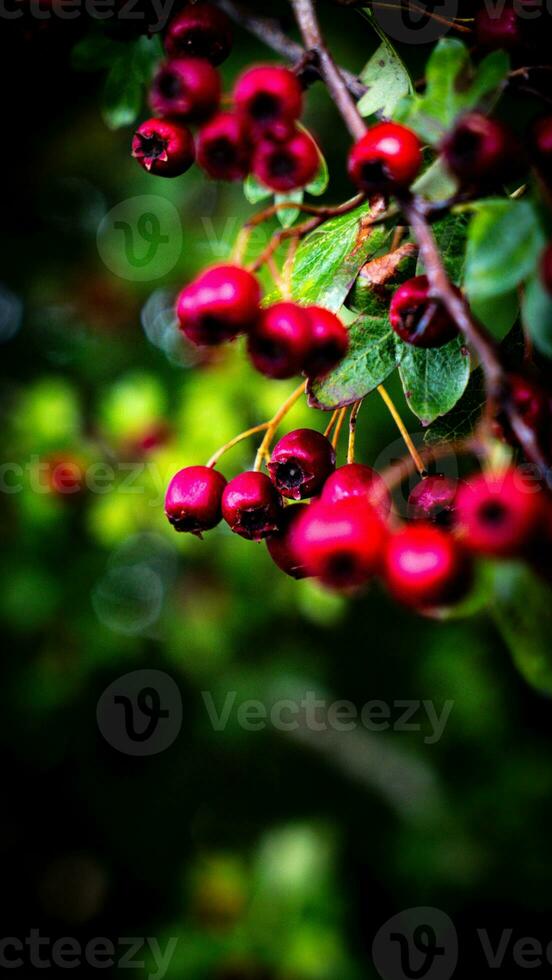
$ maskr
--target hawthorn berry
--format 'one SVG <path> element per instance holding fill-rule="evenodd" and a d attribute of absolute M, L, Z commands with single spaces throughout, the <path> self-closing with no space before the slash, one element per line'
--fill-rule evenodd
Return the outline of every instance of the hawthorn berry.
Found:
<path fill-rule="evenodd" d="M 271 480 L 278 491 L 285 497 L 296 500 L 304 499 L 316 495 L 335 468 L 336 453 L 331 443 L 322 433 L 312 429 L 302 428 L 287 433 L 274 447 L 268 467 Z"/>
<path fill-rule="evenodd" d="M 295 551 L 293 543 L 293 535 L 295 526 L 300 517 L 309 507 L 305 504 L 298 504 L 285 507 L 280 518 L 278 531 L 266 539 L 267 549 L 274 563 L 286 574 L 296 579 L 301 579 L 307 577 L 307 571 Z"/>
<path fill-rule="evenodd" d="M 351 149 L 348 161 L 348 170 L 350 178 L 359 190 L 370 194 L 387 192 L 408 187 L 416 177 L 422 165 L 421 143 L 413 131 L 397 123 L 383 122 L 372 127 Z"/>
<path fill-rule="evenodd" d="M 288 378 L 301 372 L 310 348 L 311 338 L 310 322 L 306 310 L 291 302 L 280 302 L 261 311 L 248 339 L 248 350 L 252 363 L 259 372 L 271 378 L 282 379 Z"/>
<path fill-rule="evenodd" d="M 542 282 L 549 293 L 552 294 L 552 243 L 546 247 L 541 259 L 541 267 L 540 265 Z"/>
<path fill-rule="evenodd" d="M 198 138 L 197 155 L 198 163 L 211 178 L 218 180 L 243 180 L 250 170 L 251 148 L 246 127 L 242 120 L 235 113 L 219 113 L 208 122 L 201 130 Z"/>
<path fill-rule="evenodd" d="M 420 348 L 438 348 L 449 342 L 457 336 L 458 330 L 448 312 L 438 301 L 431 298 L 428 278 L 424 275 L 410 278 L 396 290 L 390 303 L 389 318 L 393 330 L 407 343 Z"/>
<path fill-rule="evenodd" d="M 532 430 L 538 442 L 549 439 L 552 426 L 552 403 L 549 395 L 543 387 L 531 377 L 521 373 L 510 373 L 504 379 L 502 396 L 495 415 L 492 419 L 492 431 L 494 436 L 514 446 L 518 446 L 518 439 L 512 427 L 507 409 L 514 410 L 525 426 Z"/>
<path fill-rule="evenodd" d="M 552 115 L 547 115 L 536 120 L 533 126 L 531 136 L 531 141 L 533 153 L 538 163 L 549 169 L 552 163 Z"/>
<path fill-rule="evenodd" d="M 473 476 L 459 488 L 456 501 L 457 526 L 464 544 L 472 551 L 493 557 L 515 557 L 526 552 L 537 534 L 543 514 L 544 496 L 542 489 L 526 480 L 519 469 L 512 467 L 500 473 L 483 473 Z"/>
<path fill-rule="evenodd" d="M 338 316 L 329 310 L 318 306 L 310 306 L 305 309 L 311 325 L 311 340 L 309 350 L 303 366 L 304 371 L 308 378 L 313 379 L 322 377 L 334 368 L 343 358 L 347 352 L 349 339 L 347 330 Z"/>
<path fill-rule="evenodd" d="M 386 536 L 385 526 L 378 514 L 367 502 L 357 498 L 348 498 L 332 504 L 317 501 L 310 505 L 298 521 L 292 532 L 292 541 L 295 552 L 309 574 L 318 578 L 327 586 L 342 589 L 363 585 L 375 574 L 379 566 Z"/>
<path fill-rule="evenodd" d="M 318 149 L 313 139 L 305 131 L 297 130 L 284 142 L 277 142 L 267 139 L 261 140 L 253 153 L 252 170 L 256 177 L 264 184 L 276 192 L 283 193 L 303 187 L 313 179 L 319 167 L 320 158 Z"/>
<path fill-rule="evenodd" d="M 408 516 L 411 521 L 423 521 L 449 528 L 454 522 L 455 506 L 455 500 L 458 489 L 458 481 L 440 474 L 424 477 L 412 490 L 408 499 Z"/>
<path fill-rule="evenodd" d="M 277 531 L 281 520 L 283 504 L 280 496 L 267 475 L 259 472 L 247 471 L 237 476 L 227 484 L 222 497 L 222 514 L 232 531 L 247 539 L 258 541 Z"/>
<path fill-rule="evenodd" d="M 260 287 L 255 277 L 245 269 L 237 265 L 225 264 L 206 269 L 200 276 L 181 291 L 177 301 L 176 310 L 181 329 L 192 342 L 200 346 L 213 346 L 234 338 L 240 333 L 246 332 L 252 328 L 258 315 L 260 298 Z"/>
<path fill-rule="evenodd" d="M 84 489 L 85 475 L 82 462 L 72 455 L 53 455 L 46 460 L 47 487 L 49 491 L 56 496 L 65 496 L 78 494 Z"/>
<path fill-rule="evenodd" d="M 221 504 L 223 492 L 228 482 L 220 472 L 210 467 L 202 466 L 190 466 L 179 471 L 170 481 L 165 498 L 165 514 L 176 531 L 193 533 L 200 536 L 203 531 L 209 530 L 216 526 L 222 518 Z"/>
<path fill-rule="evenodd" d="M 220 76 L 217 71 L 208 61 L 197 58 L 175 58 L 162 64 L 154 77 L 150 92 L 150 104 L 154 112 L 163 117 L 172 117 L 194 122 L 202 122 L 216 111 L 220 102 L 221 90 Z"/>
<path fill-rule="evenodd" d="M 170 21 L 164 40 L 165 49 L 170 57 L 190 57 L 206 59 L 214 65 L 220 65 L 228 56 L 232 47 L 232 32 L 229 19 L 223 11 L 209 3 L 201 2 L 193 5 L 189 4 Z"/>
<path fill-rule="evenodd" d="M 301 114 L 303 99 L 301 85 L 296 75 L 287 68 L 280 66 L 258 66 L 247 70 L 239 77 L 234 90 L 234 100 L 237 111 L 243 116 L 255 137 L 268 136 L 273 139 L 287 139 L 293 129 L 294 124 Z"/>
<path fill-rule="evenodd" d="M 334 473 L 330 475 L 324 485 L 321 496 L 322 502 L 328 504 L 337 503 L 344 499 L 357 498 L 368 501 L 378 512 L 386 520 L 390 514 L 392 503 L 390 492 L 383 478 L 369 466 L 358 463 L 349 463 L 336 469 Z"/>
<path fill-rule="evenodd" d="M 491 181 L 497 183 L 515 174 L 523 162 L 521 150 L 512 132 L 500 121 L 491 119 L 479 113 L 470 113 L 461 118 L 453 129 L 445 138 L 441 147 L 446 164 L 451 173 L 464 183 L 475 183 Z"/>
<path fill-rule="evenodd" d="M 195 149 L 193 137 L 190 131 L 184 126 L 171 121 L 154 118 L 143 122 L 135 132 L 132 142 L 132 155 L 144 169 L 151 173 L 159 176 L 174 177 L 181 175 L 191 167 L 195 159 Z"/>
<path fill-rule="evenodd" d="M 508 4 L 501 10 L 493 7 L 488 9 L 484 6 L 480 7 L 475 16 L 475 31 L 477 43 L 480 47 L 492 50 L 500 48 L 510 50 L 518 47 L 522 42 L 522 34 L 519 18 L 514 7 Z"/>
<path fill-rule="evenodd" d="M 389 590 L 400 602 L 422 609 L 447 605 L 463 597 L 470 583 L 470 566 L 462 548 L 452 535 L 441 529 L 430 524 L 417 523 L 405 526 L 388 538 L 384 562 L 384 577 Z"/>

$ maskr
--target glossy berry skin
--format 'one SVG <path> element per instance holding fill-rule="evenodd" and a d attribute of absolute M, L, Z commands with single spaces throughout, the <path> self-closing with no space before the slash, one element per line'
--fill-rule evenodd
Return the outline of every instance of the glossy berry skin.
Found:
<path fill-rule="evenodd" d="M 293 545 L 300 560 L 304 564 L 308 574 L 316 577 L 327 586 L 339 589 L 353 588 L 365 584 L 378 570 L 386 537 L 386 529 L 378 514 L 369 504 L 359 499 L 350 498 L 331 504 L 319 500 L 309 506 L 307 511 L 298 521 L 292 536 Z"/>
<path fill-rule="evenodd" d="M 502 123 L 478 113 L 470 113 L 461 118 L 454 128 L 444 139 L 441 148 L 448 169 L 464 184 L 487 182 L 497 183 L 516 173 L 523 161 L 523 155 L 512 132 Z"/>
<path fill-rule="evenodd" d="M 193 533 L 200 536 L 203 531 L 211 530 L 222 520 L 221 501 L 227 482 L 223 475 L 215 469 L 204 466 L 191 466 L 181 470 L 170 480 L 165 499 L 165 514 L 176 531 Z"/>
<path fill-rule="evenodd" d="M 331 504 L 352 498 L 356 498 L 366 501 L 374 507 L 383 519 L 388 519 L 392 504 L 391 495 L 385 482 L 379 474 L 369 466 L 358 463 L 350 463 L 336 469 L 334 473 L 330 475 L 324 485 L 321 496 L 321 502 Z"/>
<path fill-rule="evenodd" d="M 501 473 L 475 475 L 459 489 L 456 502 L 457 524 L 462 540 L 467 548 L 477 553 L 499 558 L 509 558 L 524 554 L 531 545 L 538 532 L 543 513 L 544 501 L 543 491 L 527 480 L 519 470 L 512 467 Z"/>
<path fill-rule="evenodd" d="M 252 363 L 259 372 L 271 378 L 280 379 L 289 378 L 301 372 L 310 348 L 311 333 L 309 319 L 304 309 L 291 302 L 282 302 L 262 310 L 253 330 L 249 333 L 248 350 Z"/>
<path fill-rule="evenodd" d="M 455 501 L 459 483 L 455 480 L 440 474 L 423 478 L 413 489 L 408 497 L 408 516 L 411 521 L 422 521 L 448 528 L 454 523 L 455 507 Z"/>
<path fill-rule="evenodd" d="M 239 475 L 229 482 L 224 491 L 222 501 L 222 514 L 232 531 L 247 539 L 258 541 L 274 533 L 278 530 L 282 514 L 282 499 L 267 476 L 259 472 L 248 471 Z"/>
<path fill-rule="evenodd" d="M 394 597 L 406 604 L 421 609 L 433 608 L 450 604 L 463 597 L 470 583 L 470 573 L 469 564 L 461 547 L 452 535 L 430 524 L 417 523 L 403 527 L 389 538 L 385 552 L 384 577 L 387 587 Z"/>
<path fill-rule="evenodd" d="M 511 50 L 517 48 L 522 42 L 522 35 L 519 18 L 513 6 L 505 6 L 502 11 L 482 6 L 475 15 L 475 31 L 477 43 L 480 47 L 491 50 L 500 49 Z"/>
<path fill-rule="evenodd" d="M 143 122 L 135 132 L 132 142 L 132 155 L 145 170 L 157 176 L 174 177 L 181 175 L 191 167 L 195 159 L 195 149 L 193 136 L 186 126 L 170 121 L 153 118 Z"/>
<path fill-rule="evenodd" d="M 247 131 L 242 119 L 233 113 L 219 113 L 208 122 L 199 133 L 197 149 L 197 158 L 200 166 L 212 179 L 230 181 L 243 180 L 249 172 L 251 157 L 251 148 Z"/>
<path fill-rule="evenodd" d="M 189 57 L 205 59 L 214 65 L 220 65 L 228 56 L 232 47 L 232 33 L 230 21 L 223 11 L 209 3 L 200 3 L 188 5 L 171 20 L 168 26 L 164 40 L 164 45 L 169 57 Z"/>
<path fill-rule="evenodd" d="M 336 458 L 335 451 L 330 441 L 318 431 L 306 428 L 302 428 L 287 433 L 274 447 L 268 467 L 271 480 L 279 492 L 285 497 L 295 500 L 305 499 L 316 495 L 322 487 L 329 475 L 334 471 Z"/>
<path fill-rule="evenodd" d="M 297 130 L 284 142 L 275 142 L 265 139 L 261 140 L 253 154 L 252 169 L 256 177 L 265 185 L 276 192 L 284 193 L 303 187 L 311 182 L 317 173 L 320 161 L 319 152 L 312 138 L 305 132 Z"/>
<path fill-rule="evenodd" d="M 542 281 L 547 291 L 552 295 L 552 244 L 549 244 L 543 254 L 541 261 L 541 275 Z"/>
<path fill-rule="evenodd" d="M 176 310 L 181 329 L 194 344 L 201 346 L 213 346 L 234 338 L 240 333 L 250 330 L 258 317 L 260 297 L 260 287 L 255 277 L 242 267 L 230 264 L 224 264 L 207 269 L 197 279 L 182 290 L 177 301 Z"/>
<path fill-rule="evenodd" d="M 347 352 L 349 341 L 348 332 L 339 317 L 331 311 L 319 306 L 311 306 L 306 308 L 311 328 L 311 339 L 309 351 L 303 367 L 305 374 L 310 379 L 321 378 L 338 365 Z"/>
<path fill-rule="evenodd" d="M 258 66 L 248 70 L 239 77 L 234 90 L 234 100 L 237 111 L 245 119 L 255 139 L 264 136 L 279 140 L 288 138 L 295 122 L 301 114 L 303 101 L 302 89 L 296 75 L 287 68 L 279 66 Z"/>
<path fill-rule="evenodd" d="M 409 129 L 397 123 L 383 122 L 374 126 L 354 145 L 349 154 L 348 165 L 349 176 L 359 190 L 370 194 L 391 192 L 395 190 L 408 187 L 416 177 L 422 165 L 421 144 L 416 134 Z"/>
<path fill-rule="evenodd" d="M 307 571 L 295 551 L 293 544 L 293 535 L 295 527 L 302 514 L 307 511 L 309 505 L 303 504 L 284 507 L 280 520 L 278 531 L 267 539 L 267 549 L 274 563 L 286 574 L 296 579 L 301 579 L 307 577 Z"/>
<path fill-rule="evenodd" d="M 439 348 L 453 339 L 458 335 L 457 327 L 445 309 L 429 297 L 429 283 L 427 277 L 422 274 L 405 282 L 395 292 L 390 303 L 389 318 L 393 330 L 407 343 L 420 348 Z"/>
<path fill-rule="evenodd" d="M 153 80 L 150 93 L 150 105 L 155 113 L 163 117 L 175 118 L 192 122 L 202 122 L 211 116 L 217 109 L 220 101 L 221 91 L 220 77 L 217 71 L 208 61 L 197 58 L 176 58 L 162 64 Z"/>

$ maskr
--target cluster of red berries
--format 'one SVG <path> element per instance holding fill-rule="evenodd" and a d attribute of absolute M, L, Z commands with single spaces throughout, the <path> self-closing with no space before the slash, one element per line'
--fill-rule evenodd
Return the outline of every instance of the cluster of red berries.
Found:
<path fill-rule="evenodd" d="M 382 576 L 390 592 L 401 601 L 422 610 L 448 605 L 464 597 L 472 581 L 472 558 L 477 555 L 499 558 L 523 557 L 536 561 L 552 543 L 552 501 L 541 485 L 513 466 L 500 473 L 478 474 L 461 483 L 444 476 L 425 476 L 411 493 L 408 504 L 408 522 L 399 525 L 392 516 L 392 497 L 382 477 L 368 466 L 352 462 L 336 469 L 335 449 L 325 436 L 312 429 L 298 429 L 287 434 L 274 447 L 266 473 L 254 471 L 243 472 L 228 483 L 221 473 L 211 467 L 191 466 L 177 473 L 168 487 L 165 506 L 167 517 L 176 530 L 200 535 L 224 519 L 234 533 L 255 542 L 265 539 L 270 556 L 280 569 L 294 578 L 314 577 L 330 588 L 349 590 L 366 585 L 376 575 Z"/>
<path fill-rule="evenodd" d="M 546 22 L 550 25 L 549 21 L 550 15 L 546 5 L 539 0 L 508 0 L 499 7 L 485 3 L 475 14 L 475 34 L 478 48 L 489 51 L 500 49 L 508 51 L 516 58 L 522 57 L 525 65 L 532 60 L 532 55 L 539 56 L 546 47 Z"/>

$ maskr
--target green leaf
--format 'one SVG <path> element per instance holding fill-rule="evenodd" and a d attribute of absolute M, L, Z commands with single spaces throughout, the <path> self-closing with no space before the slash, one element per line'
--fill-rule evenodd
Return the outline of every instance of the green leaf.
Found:
<path fill-rule="evenodd" d="M 72 49 L 71 56 L 72 67 L 78 71 L 96 71 L 108 68 L 112 65 L 113 61 L 120 57 L 121 51 L 125 49 L 122 44 L 109 38 L 105 34 L 93 33 L 79 40 Z"/>
<path fill-rule="evenodd" d="M 319 149 L 319 158 L 320 162 L 318 171 L 314 178 L 306 187 L 306 191 L 313 196 L 320 196 L 324 194 L 327 189 L 329 182 L 329 172 L 326 159 Z"/>
<path fill-rule="evenodd" d="M 397 337 L 399 372 L 408 405 L 424 425 L 428 425 L 438 417 L 446 414 L 454 407 L 462 396 L 469 381 L 470 369 L 470 357 L 459 338 L 440 348 L 424 350 L 404 343 Z"/>
<path fill-rule="evenodd" d="M 291 227 L 301 212 L 298 208 L 282 208 L 277 214 L 278 219 L 283 228 Z M 304 190 L 300 189 L 286 194 L 275 194 L 274 199 L 276 204 L 288 201 L 296 203 L 302 203 L 304 196 Z"/>
<path fill-rule="evenodd" d="M 493 335 L 498 340 L 502 340 L 511 329 L 518 318 L 520 307 L 518 295 L 516 289 L 502 295 L 483 299 L 471 299 L 470 306 L 473 314 Z"/>
<path fill-rule="evenodd" d="M 122 56 L 112 66 L 107 76 L 103 94 L 102 113 L 104 119 L 109 128 L 114 130 L 133 123 L 140 112 L 143 95 L 143 86 L 140 78 L 133 69 L 131 57 Z"/>
<path fill-rule="evenodd" d="M 552 357 L 552 298 L 542 283 L 539 274 L 527 282 L 522 304 L 522 314 L 523 322 L 537 348 L 547 357 Z"/>
<path fill-rule="evenodd" d="M 447 414 L 435 420 L 425 434 L 424 438 L 426 442 L 431 444 L 458 440 L 468 436 L 472 433 L 480 418 L 486 403 L 486 393 L 484 373 L 479 366 L 471 373 L 468 384 L 461 398 Z"/>
<path fill-rule="evenodd" d="M 390 43 L 385 39 L 372 56 L 361 74 L 361 79 L 367 87 L 368 91 L 363 95 L 358 104 L 358 108 L 362 116 L 367 117 L 378 112 L 387 117 L 391 115 L 401 99 L 412 91 L 412 84 L 407 71 L 400 57 Z"/>
<path fill-rule="evenodd" d="M 464 217 L 451 215 L 438 222 L 433 226 L 434 235 L 442 258 L 446 273 L 451 281 L 457 284 L 461 281 L 464 267 L 467 230 L 467 223 Z M 424 268 L 420 258 L 418 264 L 418 273 L 422 272 Z"/>
<path fill-rule="evenodd" d="M 511 291 L 532 272 L 544 245 L 544 238 L 535 209 L 530 201 L 505 199 L 489 199 L 478 203 L 476 213 L 469 224 L 466 263 L 465 287 L 471 302 L 486 299 Z"/>
<path fill-rule="evenodd" d="M 552 694 L 552 647 L 549 640 L 552 635 L 552 590 L 524 565 L 503 563 L 495 567 L 494 584 L 494 596 L 491 607 L 497 625 L 510 650 L 516 666 L 527 682 L 540 691 Z"/>
<path fill-rule="evenodd" d="M 438 157 L 416 180 L 411 187 L 413 191 L 430 201 L 440 201 L 445 200 L 453 196 L 458 188 L 457 180 L 449 174 L 443 163 L 442 157 Z"/>
<path fill-rule="evenodd" d="M 244 195 L 249 203 L 254 205 L 271 197 L 272 191 L 260 182 L 253 174 L 249 174 L 243 184 Z"/>
<path fill-rule="evenodd" d="M 309 383 L 308 389 L 310 406 L 328 410 L 350 404 L 369 393 L 385 380 L 397 365 L 397 348 L 395 344 L 395 335 L 386 316 L 360 316 L 349 329 L 349 349 L 346 356 L 334 371 L 323 379 Z"/>

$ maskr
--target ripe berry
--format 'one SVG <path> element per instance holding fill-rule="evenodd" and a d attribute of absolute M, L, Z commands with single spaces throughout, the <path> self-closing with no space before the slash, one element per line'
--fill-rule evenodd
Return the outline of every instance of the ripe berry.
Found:
<path fill-rule="evenodd" d="M 544 285 L 548 292 L 552 295 L 552 243 L 546 247 L 541 259 L 541 277 Z"/>
<path fill-rule="evenodd" d="M 312 138 L 306 133 L 298 129 L 284 142 L 276 143 L 267 139 L 261 140 L 253 155 L 252 170 L 256 177 L 264 184 L 277 192 L 284 193 L 308 185 L 316 174 L 319 167 L 319 152 Z"/>
<path fill-rule="evenodd" d="M 238 116 L 232 113 L 219 113 L 203 127 L 199 135 L 197 153 L 198 163 L 211 178 L 219 180 L 241 180 L 245 178 L 250 168 L 251 149 L 245 124 Z"/>
<path fill-rule="evenodd" d="M 310 505 L 298 521 L 292 535 L 293 547 L 309 574 L 318 578 L 326 585 L 336 588 L 348 588 L 364 584 L 374 575 L 378 568 L 386 536 L 385 526 L 376 512 L 370 505 L 360 499 L 348 498 L 333 504 L 318 501 Z"/>
<path fill-rule="evenodd" d="M 461 118 L 454 128 L 445 138 L 441 147 L 448 169 L 463 182 L 475 183 L 491 180 L 494 184 L 506 179 L 517 171 L 522 161 L 521 149 L 511 131 L 499 121 L 491 119 L 479 113 L 470 113 Z"/>
<path fill-rule="evenodd" d="M 421 609 L 445 605 L 458 600 L 464 595 L 470 583 L 469 565 L 460 545 L 450 534 L 432 525 L 419 523 L 405 526 L 389 538 L 385 554 L 384 573 L 386 583 L 390 591 L 398 600 Z"/>
<path fill-rule="evenodd" d="M 286 139 L 289 135 L 294 123 L 301 115 L 303 98 L 301 86 L 295 74 L 288 69 L 280 66 L 260 66 L 249 69 L 238 79 L 234 91 L 234 99 L 237 110 L 245 118 L 255 137 L 268 136 L 274 139 Z"/>
<path fill-rule="evenodd" d="M 323 503 L 331 504 L 352 498 L 359 498 L 366 501 L 376 509 L 383 519 L 387 519 L 390 513 L 392 504 L 390 492 L 385 482 L 377 472 L 367 465 L 356 463 L 350 463 L 338 468 L 327 480 L 322 490 L 321 499 Z"/>
<path fill-rule="evenodd" d="M 343 358 L 347 352 L 349 339 L 347 330 L 340 319 L 331 311 L 319 306 L 311 306 L 306 308 L 311 328 L 311 341 L 308 353 L 303 367 L 306 375 L 311 379 L 322 377 L 334 368 Z"/>
<path fill-rule="evenodd" d="M 552 115 L 539 118 L 534 124 L 532 130 L 532 149 L 537 162 L 545 167 L 549 168 L 552 163 Z"/>
<path fill-rule="evenodd" d="M 546 390 L 536 381 L 520 373 L 509 374 L 505 377 L 501 401 L 498 407 L 498 411 L 492 420 L 492 431 L 494 436 L 514 446 L 518 446 L 518 439 L 512 428 L 507 409 L 513 409 L 524 424 L 531 429 L 539 441 L 549 439 L 552 420 L 552 406 L 550 397 Z"/>
<path fill-rule="evenodd" d="M 304 499 L 316 495 L 335 468 L 335 451 L 330 441 L 321 433 L 313 429 L 301 428 L 288 433 L 274 447 L 268 467 L 271 479 L 276 488 L 283 496 L 296 500 Z"/>
<path fill-rule="evenodd" d="M 544 503 L 544 494 L 541 490 L 525 481 L 521 471 L 513 467 L 501 473 L 475 475 L 459 489 L 456 503 L 458 527 L 465 545 L 473 551 L 494 557 L 514 557 L 525 552 L 537 533 L 542 516 Z"/>
<path fill-rule="evenodd" d="M 209 3 L 198 3 L 188 6 L 174 17 L 169 24 L 164 40 L 165 49 L 170 57 L 177 57 L 181 56 L 206 59 L 214 65 L 219 65 L 228 57 L 232 46 L 232 33 L 230 21 L 223 11 Z"/>
<path fill-rule="evenodd" d="M 475 30 L 478 46 L 492 50 L 502 48 L 508 50 L 518 47 L 522 41 L 522 35 L 519 18 L 513 6 L 506 6 L 500 11 L 493 7 L 488 9 L 483 5 L 475 14 Z"/>
<path fill-rule="evenodd" d="M 307 576 L 307 571 L 295 551 L 293 544 L 293 537 L 294 529 L 301 516 L 309 508 L 305 503 L 285 507 L 282 513 L 278 531 L 267 539 L 267 549 L 274 563 L 286 574 L 296 579 L 301 579 Z"/>
<path fill-rule="evenodd" d="M 421 167 L 422 161 L 421 144 L 416 134 L 409 129 L 397 123 L 383 122 L 372 127 L 353 147 L 349 155 L 348 166 L 349 176 L 358 189 L 367 193 L 382 193 L 409 186 L 417 175 Z"/>
<path fill-rule="evenodd" d="M 220 76 L 217 71 L 208 61 L 197 58 L 175 58 L 163 64 L 154 77 L 150 93 L 150 103 L 154 112 L 163 117 L 173 117 L 196 122 L 202 122 L 216 111 L 220 102 L 221 88 Z"/>
<path fill-rule="evenodd" d="M 47 482 L 48 490 L 57 496 L 76 495 L 84 489 L 85 475 L 81 461 L 69 455 L 56 455 L 46 459 L 47 471 Z"/>
<path fill-rule="evenodd" d="M 144 169 L 153 174 L 168 177 L 175 177 L 182 174 L 191 167 L 195 159 L 195 150 L 193 137 L 190 131 L 184 126 L 170 121 L 153 118 L 142 123 L 136 131 L 132 141 L 132 155 Z"/>
<path fill-rule="evenodd" d="M 390 304 L 389 317 L 392 328 L 405 342 L 420 348 L 438 348 L 449 342 L 457 336 L 458 330 L 448 311 L 429 295 L 429 282 L 425 274 L 406 281 L 395 291 Z"/>
<path fill-rule="evenodd" d="M 413 489 L 408 497 L 408 516 L 411 521 L 423 521 L 445 527 L 449 527 L 453 524 L 455 511 L 455 500 L 458 489 L 458 481 L 439 474 L 423 478 Z"/>
<path fill-rule="evenodd" d="M 258 541 L 277 531 L 282 515 L 282 499 L 267 476 L 263 473 L 249 471 L 239 475 L 229 482 L 224 491 L 222 499 L 222 514 L 232 531 L 247 539 Z"/>
<path fill-rule="evenodd" d="M 170 480 L 165 499 L 165 512 L 169 521 L 178 532 L 188 532 L 201 536 L 201 532 L 209 530 L 217 525 L 222 517 L 221 505 L 222 495 L 227 483 L 223 475 L 215 469 L 204 466 L 191 466 L 181 470 Z"/>
<path fill-rule="evenodd" d="M 253 364 L 258 371 L 271 378 L 282 379 L 288 378 L 301 372 L 310 348 L 311 336 L 310 322 L 306 310 L 290 302 L 281 302 L 263 310 L 249 336 L 248 350 Z"/>
<path fill-rule="evenodd" d="M 230 264 L 225 264 L 206 270 L 193 282 L 183 289 L 178 298 L 176 310 L 181 329 L 192 342 L 198 345 L 212 346 L 234 338 L 240 333 L 250 330 L 258 316 L 260 297 L 260 287 L 255 277 L 242 267 Z"/>

